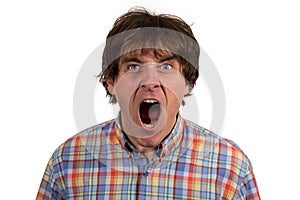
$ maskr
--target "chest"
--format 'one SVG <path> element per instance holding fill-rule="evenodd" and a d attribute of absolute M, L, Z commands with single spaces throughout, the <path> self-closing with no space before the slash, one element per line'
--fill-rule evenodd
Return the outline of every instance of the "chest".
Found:
<path fill-rule="evenodd" d="M 181 199 L 223 199 L 229 199 L 235 195 L 239 180 L 237 176 L 232 175 L 229 169 L 217 163 L 204 163 L 183 161 L 179 160 L 175 162 L 161 162 L 150 165 L 146 165 L 142 168 L 129 161 L 124 163 L 107 163 L 96 160 L 91 160 L 82 166 L 77 163 L 70 163 L 66 166 L 73 166 L 65 170 L 64 180 L 65 186 L 65 193 L 68 199 L 168 199 L 172 198 Z"/>

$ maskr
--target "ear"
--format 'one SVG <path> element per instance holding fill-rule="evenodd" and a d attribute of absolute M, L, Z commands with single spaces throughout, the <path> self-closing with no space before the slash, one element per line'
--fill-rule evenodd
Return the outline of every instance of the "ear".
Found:
<path fill-rule="evenodd" d="M 188 83 L 185 84 L 184 92 L 184 96 L 189 94 L 189 93 L 191 89 L 190 84 Z"/>
<path fill-rule="evenodd" d="M 107 80 L 107 89 L 111 95 L 114 95 L 114 83 L 112 79 L 108 79 L 110 80 Z"/>

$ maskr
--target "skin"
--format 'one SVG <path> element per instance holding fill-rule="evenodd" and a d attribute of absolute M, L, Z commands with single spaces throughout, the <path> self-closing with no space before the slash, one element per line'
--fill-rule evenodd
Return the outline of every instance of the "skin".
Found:
<path fill-rule="evenodd" d="M 171 131 L 176 121 L 176 118 L 179 108 L 184 97 L 189 91 L 189 86 L 187 85 L 181 69 L 180 63 L 170 53 L 166 53 L 158 58 L 154 55 L 153 51 L 142 52 L 137 50 L 122 56 L 119 62 L 119 72 L 115 80 L 108 80 L 108 89 L 111 94 L 115 95 L 120 106 L 121 112 L 121 118 L 122 126 L 131 143 L 142 153 L 147 153 L 152 152 Z M 139 107 L 141 102 L 146 99 L 156 99 L 160 104 L 161 108 L 159 119 L 154 126 L 150 128 L 145 126 L 141 121 L 139 115 Z"/>

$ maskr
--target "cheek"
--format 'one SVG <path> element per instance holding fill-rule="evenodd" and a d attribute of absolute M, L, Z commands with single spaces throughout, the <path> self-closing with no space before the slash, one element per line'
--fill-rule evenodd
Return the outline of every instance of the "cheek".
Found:
<path fill-rule="evenodd" d="M 163 78 L 162 83 L 168 92 L 170 97 L 170 98 L 175 99 L 172 101 L 176 102 L 179 102 L 180 105 L 182 101 L 184 96 L 187 92 L 187 88 L 186 83 L 183 77 L 184 76 L 178 75 L 168 79 L 164 79 Z"/>
<path fill-rule="evenodd" d="M 178 110 L 181 104 L 182 100 L 183 99 L 178 96 L 179 95 L 175 95 L 175 94 L 170 92 L 167 97 L 168 101 L 167 99 L 168 103 L 168 107 L 172 109 L 170 110 Z"/>
<path fill-rule="evenodd" d="M 117 98 L 117 100 L 121 107 L 122 106 L 128 106 L 131 98 L 134 94 L 139 85 L 139 80 L 136 79 L 138 78 L 130 77 L 125 74 L 119 78 L 114 87 L 114 92 Z"/>

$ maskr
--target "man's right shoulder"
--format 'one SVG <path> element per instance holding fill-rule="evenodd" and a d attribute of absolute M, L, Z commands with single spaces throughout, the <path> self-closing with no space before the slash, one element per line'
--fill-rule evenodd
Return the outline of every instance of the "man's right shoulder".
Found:
<path fill-rule="evenodd" d="M 82 137 L 89 136 L 97 134 L 106 134 L 112 132 L 112 131 L 115 127 L 116 123 L 116 119 L 111 119 L 111 120 L 104 122 L 101 123 L 83 130 L 79 132 L 75 135 L 68 139 L 66 142 L 73 139 L 77 137 Z"/>
<path fill-rule="evenodd" d="M 56 149 L 53 154 L 52 157 L 53 165 L 57 160 L 57 162 L 62 161 L 65 157 L 70 157 L 80 151 L 81 152 L 85 151 L 86 152 L 95 151 L 102 146 L 103 146 L 103 143 L 107 143 L 110 142 L 111 137 L 110 136 L 115 133 L 116 118 L 111 120 L 107 121 L 88 128 L 81 131 L 76 134 L 68 139 L 59 146 Z"/>

